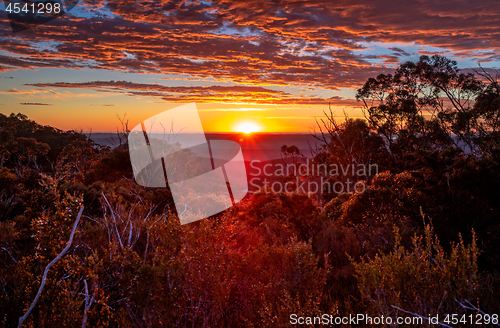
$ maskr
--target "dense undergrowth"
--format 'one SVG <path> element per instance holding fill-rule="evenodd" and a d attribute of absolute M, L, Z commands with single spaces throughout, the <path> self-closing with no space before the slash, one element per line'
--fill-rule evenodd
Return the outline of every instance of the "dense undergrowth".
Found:
<path fill-rule="evenodd" d="M 403 315 L 402 310 L 427 317 L 436 313 L 496 313 L 500 307 L 499 249 L 500 233 L 500 155 L 494 116 L 498 110 L 498 89 L 494 81 L 481 83 L 438 69 L 454 63 L 435 57 L 401 67 L 395 76 L 380 76 L 367 82 L 357 95 L 365 102 L 368 121 L 347 119 L 342 123 L 326 120 L 322 125 L 327 131 L 324 146 L 315 156 L 316 163 L 378 163 L 380 174 L 362 178 L 367 186 L 364 193 L 324 194 L 322 203 L 306 194 L 255 193 L 221 214 L 187 225 L 180 226 L 168 189 L 142 188 L 133 181 L 126 143 L 112 150 L 98 145 L 82 134 L 41 126 L 22 115 L 0 115 L 0 326 L 15 327 L 36 296 L 45 267 L 65 248 L 79 209 L 85 207 L 69 252 L 51 268 L 41 297 L 25 323 L 27 327 L 71 327 L 85 325 L 93 327 L 277 327 L 289 325 L 291 313 L 312 317 L 320 314 L 343 315 L 359 313 L 389 316 Z M 434 120 L 419 117 L 423 106 L 433 106 L 433 98 L 419 98 L 418 86 L 426 83 L 431 89 L 447 82 L 451 90 L 478 93 L 466 111 L 443 110 Z M 465 146 L 457 147 L 451 135 L 460 137 Z M 464 302 L 470 302 L 477 310 L 464 310 Z M 379 98 L 381 93 L 392 95 L 389 99 Z"/>

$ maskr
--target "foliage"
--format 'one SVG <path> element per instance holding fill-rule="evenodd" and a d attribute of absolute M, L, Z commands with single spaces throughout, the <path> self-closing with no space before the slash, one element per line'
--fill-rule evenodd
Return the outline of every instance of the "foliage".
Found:
<path fill-rule="evenodd" d="M 495 90 L 493 81 L 488 87 L 471 73 L 461 73 L 457 66 L 457 62 L 440 55 L 433 56 L 421 56 L 417 63 L 407 62 L 401 65 L 393 74 L 382 74 L 374 78 L 369 78 L 362 88 L 358 90 L 356 98 L 362 101 L 366 118 L 374 129 L 385 138 L 396 161 L 399 152 L 425 148 L 441 147 L 451 145 L 460 146 L 460 142 L 464 144 L 467 151 L 473 153 L 477 151 L 474 142 L 477 138 L 477 133 L 485 129 L 485 125 L 495 126 L 495 122 L 491 120 L 491 115 L 499 111 L 498 105 L 488 110 L 477 110 L 485 105 L 476 106 L 476 99 L 481 100 L 488 99 L 491 104 L 491 90 Z M 399 147 L 394 147 L 399 143 Z"/>
<path fill-rule="evenodd" d="M 331 111 L 319 122 L 321 146 L 310 163 L 314 165 L 378 165 L 378 174 L 334 176 L 326 171 L 321 177 L 328 181 L 363 180 L 367 188 L 361 193 L 327 193 L 320 203 L 307 193 L 273 193 L 268 189 L 252 195 L 226 211 L 199 222 L 180 226 L 169 188 L 144 188 L 133 181 L 127 144 L 111 149 L 97 145 L 84 134 L 41 126 L 20 114 L 0 117 L 0 326 L 15 327 L 37 293 L 44 269 L 65 246 L 80 205 L 86 207 L 70 250 L 50 269 L 44 291 L 24 326 L 32 327 L 75 326 L 104 327 L 288 327 L 290 313 L 305 315 L 368 313 L 375 315 L 402 315 L 393 306 L 418 314 L 458 313 L 463 310 L 455 300 L 469 300 L 485 312 L 499 309 L 500 271 L 499 189 L 500 177 L 498 82 L 485 70 L 477 72 L 483 79 L 460 72 L 455 62 L 439 56 L 421 57 L 417 63 L 404 63 L 392 74 L 369 79 L 358 92 L 368 120 L 348 118 L 338 123 Z M 283 155 L 297 161 L 305 159 L 296 146 L 282 146 Z M 461 237 L 471 242 L 466 246 Z"/>
<path fill-rule="evenodd" d="M 406 315 L 394 307 L 426 317 L 446 313 L 464 314 L 464 310 L 455 300 L 473 299 L 478 285 L 478 271 L 477 260 L 479 253 L 474 234 L 470 245 L 466 247 L 461 237 L 458 244 L 452 245 L 450 255 L 446 254 L 433 230 L 432 226 L 427 225 L 423 236 L 415 236 L 412 241 L 413 247 L 408 251 L 401 243 L 401 238 L 396 230 L 396 243 L 393 250 L 388 254 L 377 254 L 375 258 L 354 264 L 355 268 L 355 274 L 361 294 L 369 303 L 369 311 L 374 315 L 395 316 Z"/>

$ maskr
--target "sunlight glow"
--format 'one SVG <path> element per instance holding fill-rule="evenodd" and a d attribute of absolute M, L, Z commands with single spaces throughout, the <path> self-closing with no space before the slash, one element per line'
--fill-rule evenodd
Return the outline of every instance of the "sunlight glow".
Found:
<path fill-rule="evenodd" d="M 256 124 L 252 122 L 242 122 L 235 127 L 235 131 L 240 132 L 244 132 L 242 133 L 249 134 L 255 132 L 257 132 L 261 130 L 261 127 Z"/>

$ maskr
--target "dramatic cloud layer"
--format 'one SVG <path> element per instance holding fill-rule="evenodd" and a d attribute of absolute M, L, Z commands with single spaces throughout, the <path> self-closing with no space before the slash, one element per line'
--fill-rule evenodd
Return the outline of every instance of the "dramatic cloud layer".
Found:
<path fill-rule="evenodd" d="M 337 1 L 261 1 L 197 0 L 176 1 L 84 0 L 67 15 L 30 30 L 12 34 L 6 16 L 0 23 L 0 72 L 21 68 L 68 68 L 79 69 L 94 68 L 116 72 L 131 72 L 160 74 L 168 81 L 184 80 L 185 87 L 145 84 L 120 81 L 50 84 L 58 88 L 85 88 L 136 95 L 156 96 L 168 101 L 279 103 L 314 104 L 333 102 L 350 107 L 354 102 L 339 96 L 309 95 L 298 92 L 286 93 L 268 88 L 268 86 L 294 86 L 300 88 L 338 91 L 345 88 L 355 90 L 369 77 L 392 70 L 394 66 L 407 60 L 416 60 L 420 54 L 440 53 L 471 62 L 498 62 L 500 45 L 500 3 L 495 1 L 432 1 L 428 0 L 404 1 L 343 0 Z M 198 81 L 210 79 L 234 85 L 230 87 L 216 86 L 197 87 L 188 85 L 194 79 Z"/>

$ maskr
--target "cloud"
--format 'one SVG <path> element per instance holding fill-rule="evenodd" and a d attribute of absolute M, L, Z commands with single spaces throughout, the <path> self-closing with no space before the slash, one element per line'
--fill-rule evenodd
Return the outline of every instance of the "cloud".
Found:
<path fill-rule="evenodd" d="M 217 112 L 221 111 L 226 112 L 224 111 L 233 112 L 240 112 L 259 111 L 263 111 L 266 109 L 260 108 L 226 108 L 224 109 L 219 108 L 215 109 L 198 109 L 198 111 L 213 112 Z"/>
<path fill-rule="evenodd" d="M 396 56 L 410 56 L 410 53 L 409 53 L 402 49 L 397 47 L 392 47 L 387 49 L 394 51 L 396 54 Z"/>
<path fill-rule="evenodd" d="M 57 93 L 55 91 L 51 90 L 41 90 L 37 89 L 23 90 L 19 90 L 15 88 L 11 88 L 13 89 L 4 90 L 0 90 L 0 94 L 16 94 L 27 96 L 27 95 L 42 94 L 50 94 L 57 95 Z"/>
<path fill-rule="evenodd" d="M 248 85 L 275 86 L 293 85 L 331 90 L 343 88 L 356 89 L 370 77 L 389 72 L 400 62 L 401 57 L 415 55 L 418 50 L 409 50 L 404 45 L 432 46 L 434 50 L 464 58 L 474 58 L 484 62 L 499 61 L 500 39 L 500 2 L 483 0 L 473 1 L 441 1 L 421 0 L 413 2 L 360 0 L 318 1 L 279 1 L 265 2 L 259 0 L 171 1 L 94 0 L 80 2 L 79 8 L 60 18 L 15 35 L 11 34 L 6 18 L 0 22 L 0 72 L 21 68 L 71 68 L 76 69 L 95 68 L 107 71 L 132 72 L 175 75 L 186 81 L 213 79 Z M 224 94 L 236 101 L 249 101 L 244 95 L 255 96 L 256 102 L 261 103 L 269 96 L 270 103 L 279 103 L 279 96 L 292 100 L 294 96 L 266 92 L 235 90 L 184 90 L 181 96 L 173 90 L 153 90 L 138 89 L 130 92 L 162 96 L 167 100 L 198 101 L 205 91 L 207 101 Z M 321 98 L 295 96 L 295 100 L 305 103 L 320 102 Z M 376 44 L 381 48 L 385 49 L 370 49 L 370 44 Z"/>
<path fill-rule="evenodd" d="M 369 76 L 384 72 L 384 67 L 375 67 L 360 54 L 356 54 L 351 50 L 364 48 L 354 41 L 345 39 L 351 35 L 344 31 L 337 31 L 325 26 L 309 26 L 309 35 L 322 35 L 320 39 L 303 40 L 303 31 L 294 34 L 287 31 L 303 19 L 298 17 L 292 18 L 280 33 L 269 28 L 268 22 L 255 21 L 250 24 L 240 22 L 240 18 L 234 16 L 238 4 L 214 3 L 209 6 L 197 3 L 175 6 L 165 3 L 150 2 L 141 4 L 132 1 L 120 2 L 107 1 L 100 4 L 116 15 L 111 17 L 101 17 L 77 18 L 71 14 L 38 27 L 14 38 L 0 40 L 0 48 L 5 52 L 0 57 L 0 65 L 3 70 L 18 68 L 67 67 L 78 69 L 89 67 L 120 71 L 184 75 L 194 79 L 216 78 L 242 83 L 284 85 L 295 84 L 323 86 L 332 89 L 351 86 L 353 81 L 363 81 Z M 325 51 L 330 51 L 330 56 L 324 56 Z"/>
<path fill-rule="evenodd" d="M 352 106 L 356 106 L 356 100 L 344 99 L 338 96 L 325 99 L 317 96 L 301 95 L 297 95 L 264 87 L 254 86 L 192 86 L 188 87 L 182 86 L 168 86 L 157 84 L 138 83 L 126 81 L 92 81 L 90 82 L 71 83 L 67 82 L 43 83 L 26 84 L 29 86 L 41 88 L 76 88 L 81 89 L 89 88 L 100 92 L 117 93 L 122 93 L 131 96 L 145 96 L 161 98 L 162 100 L 172 102 L 192 102 L 205 103 L 209 102 L 230 103 L 280 104 L 324 104 L 333 103 L 339 105 Z"/>
<path fill-rule="evenodd" d="M 34 106 L 32 105 L 37 106 L 53 106 L 53 104 L 39 103 L 19 103 L 19 105 L 27 105 Z"/>

